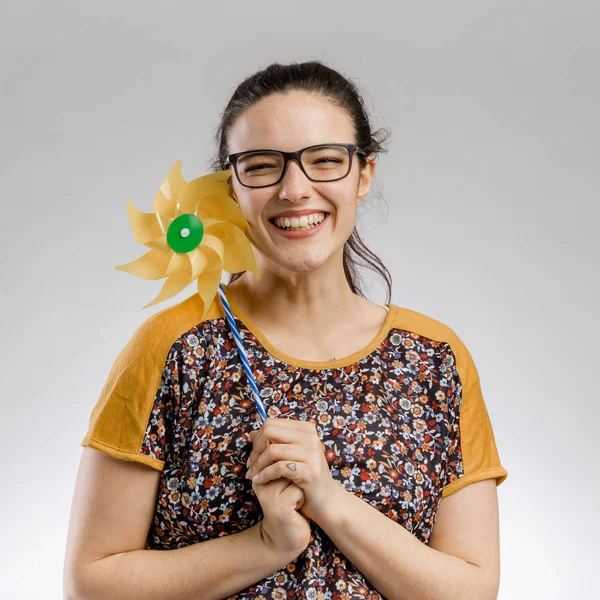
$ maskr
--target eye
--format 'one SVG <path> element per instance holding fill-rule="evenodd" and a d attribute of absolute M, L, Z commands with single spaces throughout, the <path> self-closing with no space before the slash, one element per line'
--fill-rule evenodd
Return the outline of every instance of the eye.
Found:
<path fill-rule="evenodd" d="M 314 162 L 317 162 L 315 163 L 326 162 L 330 162 L 339 163 L 343 162 L 343 161 L 337 158 L 331 157 L 323 157 Z"/>
<path fill-rule="evenodd" d="M 244 169 L 244 173 L 248 173 L 262 168 L 273 168 L 276 166 L 275 165 L 264 163 L 260 164 L 251 166 L 253 167 L 248 167 Z"/>

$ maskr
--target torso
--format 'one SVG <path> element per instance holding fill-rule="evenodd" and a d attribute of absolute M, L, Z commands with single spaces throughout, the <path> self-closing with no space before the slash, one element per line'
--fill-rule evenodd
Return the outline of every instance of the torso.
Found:
<path fill-rule="evenodd" d="M 368 502 L 427 544 L 446 480 L 450 431 L 449 409 L 455 411 L 459 400 L 454 358 L 448 343 L 436 341 L 444 332 L 431 327 L 433 339 L 412 329 L 427 331 L 429 320 L 425 317 L 412 323 L 413 314 L 392 304 L 376 336 L 368 327 L 368 320 L 347 325 L 363 332 L 363 348 L 357 334 L 353 344 L 331 346 L 347 355 L 334 357 L 324 352 L 314 353 L 315 346 L 289 346 L 287 355 L 278 340 L 269 341 L 258 325 L 242 314 L 229 290 L 225 292 L 268 418 L 312 420 L 327 451 L 325 455 L 333 476 L 344 488 Z M 147 547 L 153 549 L 173 549 L 245 529 L 261 519 L 261 508 L 244 474 L 250 447 L 245 436 L 260 427 L 260 418 L 239 353 L 221 307 L 214 305 L 202 321 L 192 326 L 171 345 L 143 440 L 142 450 L 164 462 L 157 508 Z M 259 598 L 270 583 L 297 571 L 301 579 L 287 581 L 289 587 L 308 588 L 343 579 L 346 583 L 371 589 L 352 565 L 347 563 L 318 525 L 313 524 L 310 546 L 297 561 L 236 597 Z M 307 348 L 312 359 L 324 356 L 324 362 L 300 358 Z M 375 316 L 386 309 L 370 303 Z"/>
<path fill-rule="evenodd" d="M 252 445 L 248 440 L 249 431 L 259 429 L 262 421 L 256 404 L 263 404 L 267 417 L 312 421 L 326 450 L 324 455 L 335 481 L 404 528 L 423 543 L 428 545 L 442 497 L 475 481 L 496 476 L 500 482 L 507 475 L 499 462 L 490 423 L 481 395 L 476 368 L 466 347 L 449 327 L 425 315 L 393 304 L 382 324 L 383 308 L 364 300 L 354 305 L 366 310 L 344 307 L 344 314 L 362 313 L 360 320 L 339 318 L 327 330 L 341 333 L 321 349 L 271 331 L 272 345 L 257 325 L 239 312 L 226 288 L 231 310 L 227 315 L 218 295 L 207 312 L 198 294 L 149 318 L 136 332 L 115 363 L 94 410 L 84 445 L 161 470 L 156 508 L 146 542 L 146 549 L 172 550 L 246 530 L 263 519 L 262 507 L 244 473 Z M 288 565 L 235 595 L 230 599 L 317 598 L 357 597 L 384 600 L 317 524 L 311 521 L 311 538 L 306 550 Z M 249 369 L 257 383 L 259 399 L 254 393 L 228 319 L 233 319 Z M 358 345 L 371 337 L 379 321 L 380 331 L 361 349 Z M 301 359 L 293 356 L 324 357 L 324 361 Z"/>

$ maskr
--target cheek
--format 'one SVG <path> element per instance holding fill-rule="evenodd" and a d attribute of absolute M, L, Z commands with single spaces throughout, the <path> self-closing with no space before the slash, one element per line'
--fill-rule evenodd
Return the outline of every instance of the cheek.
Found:
<path fill-rule="evenodd" d="M 264 205 L 268 202 L 268 198 L 266 199 L 261 198 L 259 194 L 249 192 L 244 188 L 234 187 L 230 191 L 230 195 L 239 206 L 246 220 L 249 224 L 254 225 L 260 221 Z"/>
<path fill-rule="evenodd" d="M 345 196 L 339 196 L 332 202 L 334 222 L 337 224 L 342 224 L 350 226 L 353 226 L 356 220 L 357 212 L 356 195 L 348 194 Z"/>

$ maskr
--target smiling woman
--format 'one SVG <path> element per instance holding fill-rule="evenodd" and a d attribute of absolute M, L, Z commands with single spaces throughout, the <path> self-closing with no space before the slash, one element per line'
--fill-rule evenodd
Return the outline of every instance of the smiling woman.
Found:
<path fill-rule="evenodd" d="M 225 109 L 218 131 L 214 172 L 232 168 L 227 189 L 248 222 L 247 234 L 256 255 L 259 278 L 249 271 L 233 273 L 223 289 L 228 304 L 217 296 L 207 310 L 197 294 L 151 317 L 137 330 L 116 361 L 90 418 L 70 533 L 65 573 L 74 597 L 332 598 L 495 598 L 499 574 L 496 487 L 506 479 L 473 358 L 454 330 L 433 318 L 391 303 L 391 276 L 378 258 L 363 244 L 357 232 L 357 208 L 369 192 L 383 135 L 372 130 L 357 88 L 335 70 L 315 61 L 288 65 L 274 64 L 241 82 Z M 361 289 L 358 268 L 362 264 L 381 274 L 388 291 L 385 307 L 368 299 Z M 268 418 L 261 423 L 244 368 L 255 377 Z M 227 318 L 231 317 L 246 353 L 242 360 Z"/>

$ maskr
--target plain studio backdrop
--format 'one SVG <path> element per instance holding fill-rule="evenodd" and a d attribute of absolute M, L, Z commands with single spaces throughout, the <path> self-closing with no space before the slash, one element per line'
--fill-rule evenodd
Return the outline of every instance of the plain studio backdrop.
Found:
<path fill-rule="evenodd" d="M 270 63 L 319 59 L 358 82 L 375 126 L 392 130 L 388 153 L 379 157 L 373 188 L 359 217 L 359 232 L 392 272 L 394 303 L 426 314 L 453 328 L 473 354 L 507 480 L 498 488 L 501 536 L 501 599 L 572 599 L 594 594 L 599 532 L 597 488 L 599 289 L 599 6 L 597 2 L 516 1 L 394 2 L 171 2 L 118 0 L 49 2 L 22 0 L 3 4 L 0 21 L 2 153 L 2 395 L 1 598 L 62 598 L 62 572 L 71 499 L 89 416 L 117 354 L 143 320 L 195 292 L 194 284 L 170 300 L 145 310 L 140 308 L 156 296 L 164 280 L 148 282 L 113 268 L 139 257 L 145 249 L 133 240 L 126 209 L 128 198 L 142 211 L 151 212 L 154 194 L 177 158 L 187 181 L 208 172 L 219 115 L 240 80 Z M 372 301 L 384 302 L 382 282 L 370 277 Z"/>

